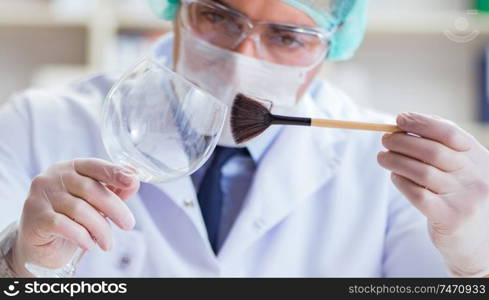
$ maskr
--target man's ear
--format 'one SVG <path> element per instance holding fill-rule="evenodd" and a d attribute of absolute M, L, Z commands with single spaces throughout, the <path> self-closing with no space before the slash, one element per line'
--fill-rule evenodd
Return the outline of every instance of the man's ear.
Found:
<path fill-rule="evenodd" d="M 179 10 L 176 15 L 175 19 L 173 22 L 174 39 L 173 44 L 173 69 L 176 70 L 176 66 L 178 61 L 179 56 L 180 40 L 180 20 L 179 22 L 180 15 Z"/>

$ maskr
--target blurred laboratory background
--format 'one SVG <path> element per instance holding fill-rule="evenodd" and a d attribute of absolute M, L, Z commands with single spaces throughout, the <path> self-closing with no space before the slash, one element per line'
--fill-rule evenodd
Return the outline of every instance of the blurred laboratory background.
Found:
<path fill-rule="evenodd" d="M 326 63 L 321 75 L 341 87 L 360 104 L 393 114 L 406 111 L 415 111 L 442 116 L 453 120 L 478 137 L 485 145 L 489 146 L 489 11 L 489 0 L 412 0 L 408 1 L 370 0 L 369 27 L 364 43 L 353 60 L 345 62 Z M 137 61 L 149 51 L 153 42 L 162 34 L 171 30 L 171 23 L 156 19 L 149 11 L 146 0 L 0 0 L 0 103 L 7 100 L 9 96 L 28 87 L 57 85 L 99 72 L 123 70 Z"/>

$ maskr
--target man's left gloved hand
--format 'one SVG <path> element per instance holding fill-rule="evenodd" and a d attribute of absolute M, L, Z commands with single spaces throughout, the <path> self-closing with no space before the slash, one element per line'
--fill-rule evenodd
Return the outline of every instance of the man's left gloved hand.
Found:
<path fill-rule="evenodd" d="M 444 119 L 412 113 L 398 115 L 397 122 L 399 127 L 410 134 L 402 133 L 386 134 L 381 141 L 388 151 L 379 153 L 378 158 L 379 164 L 392 172 L 392 181 L 404 196 L 427 217 L 429 233 L 434 244 L 443 256 L 452 275 L 464 277 L 480 277 L 489 275 L 489 151 L 485 148 L 470 135 L 453 123 Z"/>

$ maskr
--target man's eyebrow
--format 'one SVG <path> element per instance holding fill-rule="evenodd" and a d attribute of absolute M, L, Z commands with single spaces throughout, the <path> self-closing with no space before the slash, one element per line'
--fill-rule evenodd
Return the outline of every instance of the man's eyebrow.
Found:
<path fill-rule="evenodd" d="M 241 16 L 247 16 L 244 13 L 233 7 L 229 4 L 224 2 L 225 1 L 219 0 L 211 0 L 211 1 L 219 4 L 225 7 L 234 13 Z"/>

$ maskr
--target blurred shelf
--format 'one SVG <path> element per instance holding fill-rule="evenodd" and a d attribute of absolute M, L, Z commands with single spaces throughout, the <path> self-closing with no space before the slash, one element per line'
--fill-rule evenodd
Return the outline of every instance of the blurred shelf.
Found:
<path fill-rule="evenodd" d="M 21 14 L 14 14 L 3 11 L 0 11 L 0 28 L 23 28 L 27 27 L 34 28 L 61 28 L 84 27 L 89 27 L 93 19 L 91 16 L 84 17 L 66 18 L 58 16 L 55 14 L 45 11 L 34 11 L 24 12 Z M 138 16 L 122 15 L 115 18 L 115 26 L 118 30 L 125 31 L 133 30 L 142 31 L 149 31 L 158 30 L 167 31 L 172 28 L 172 23 L 167 21 L 150 18 L 143 16 Z"/>
<path fill-rule="evenodd" d="M 68 18 L 52 13 L 47 5 L 37 5 L 35 8 L 23 9 L 19 6 L 7 7 L 1 5 L 0 14 L 0 28 L 31 27 L 35 28 L 38 27 L 86 27 L 89 23 L 89 17 L 77 16 L 75 17 L 71 16 Z"/>
<path fill-rule="evenodd" d="M 64 29 L 79 28 L 84 29 L 86 36 L 87 62 L 86 69 L 104 70 L 114 52 L 117 45 L 118 35 L 125 32 L 133 32 L 146 34 L 155 32 L 159 34 L 168 31 L 172 28 L 172 23 L 167 21 L 159 20 L 149 11 L 145 3 L 138 5 L 128 1 L 122 6 L 118 0 L 92 0 L 85 11 L 71 8 L 66 12 L 60 7 L 47 0 L 27 1 L 18 1 L 10 0 L 6 2 L 0 2 L 0 29 L 13 30 L 24 28 L 31 30 L 42 29 Z"/>
<path fill-rule="evenodd" d="M 153 15 L 140 12 L 131 12 L 126 10 L 118 11 L 109 15 L 103 13 L 97 10 L 93 13 L 85 15 L 74 15 L 63 16 L 62 14 L 54 12 L 52 7 L 47 3 L 42 2 L 34 5 L 24 5 L 0 4 L 0 28 L 9 28 L 24 27 L 39 28 L 54 27 L 58 28 L 81 27 L 89 27 L 95 18 L 100 17 L 99 14 L 103 14 L 102 18 L 106 19 L 108 23 L 114 24 L 118 30 L 136 30 L 140 31 L 167 30 L 171 29 L 171 22 L 156 19 Z M 109 5 L 109 1 L 104 4 Z M 113 8 L 109 6 L 109 11 Z"/>
<path fill-rule="evenodd" d="M 368 27 L 368 33 L 375 34 L 439 34 L 448 31 L 456 32 L 457 25 L 460 29 L 466 27 L 465 31 L 476 31 L 480 34 L 489 34 L 489 14 L 478 13 L 469 11 L 468 12 L 458 11 L 448 11 L 444 12 L 428 12 L 406 13 L 392 13 L 386 12 L 382 13 L 378 12 L 370 15 Z"/>

